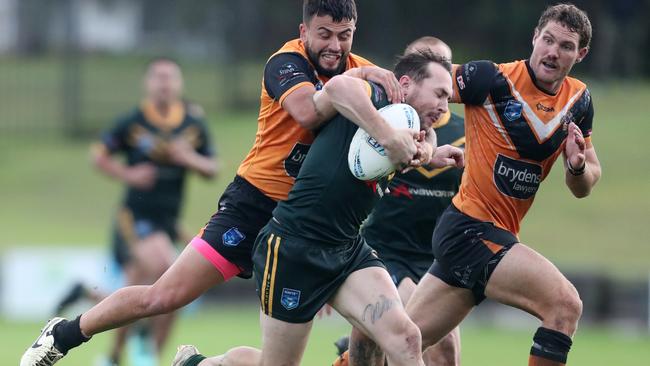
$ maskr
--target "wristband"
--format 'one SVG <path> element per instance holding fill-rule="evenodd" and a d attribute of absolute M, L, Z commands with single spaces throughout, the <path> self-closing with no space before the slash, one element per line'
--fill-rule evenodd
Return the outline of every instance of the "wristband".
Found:
<path fill-rule="evenodd" d="M 586 162 L 583 162 L 582 166 L 580 168 L 576 169 L 573 168 L 568 158 L 567 159 L 566 164 L 567 162 L 567 168 L 570 174 L 574 176 L 579 176 L 584 174 L 586 169 Z"/>

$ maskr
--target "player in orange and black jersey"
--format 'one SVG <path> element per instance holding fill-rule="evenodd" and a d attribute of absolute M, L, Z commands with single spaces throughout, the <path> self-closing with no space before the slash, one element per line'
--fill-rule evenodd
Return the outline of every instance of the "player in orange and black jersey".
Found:
<path fill-rule="evenodd" d="M 422 332 L 424 344 L 433 344 L 452 329 L 478 304 L 486 297 L 522 309 L 539 318 L 543 323 L 535 334 L 528 365 L 565 365 L 567 357 L 582 309 L 582 304 L 574 287 L 546 258 L 520 242 L 518 235 L 520 223 L 531 205 L 540 184 L 548 174 L 556 159 L 563 154 L 566 185 L 577 198 L 586 197 L 601 175 L 600 165 L 590 138 L 594 111 L 591 96 L 585 84 L 567 75 L 572 67 L 587 55 L 591 36 L 591 23 L 583 11 L 570 4 L 559 4 L 547 8 L 540 18 L 533 37 L 533 49 L 530 59 L 502 64 L 483 61 L 471 62 L 457 67 L 453 73 L 454 89 L 452 101 L 465 103 L 466 148 L 467 162 L 459 193 L 454 197 L 452 206 L 441 216 L 433 235 L 434 263 L 416 289 L 407 306 L 407 310 Z"/>
<path fill-rule="evenodd" d="M 234 180 L 222 195 L 217 212 L 186 248 L 168 271 L 153 286 L 135 286 L 121 289 L 73 321 L 55 319 L 45 327 L 43 334 L 46 342 L 39 341 L 39 347 L 27 349 L 21 365 L 52 364 L 94 334 L 126 324 L 145 317 L 170 312 L 187 304 L 212 287 L 228 280 L 234 276 L 251 277 L 251 253 L 254 241 L 259 231 L 268 221 L 278 201 L 286 198 L 313 138 L 312 130 L 332 117 L 334 111 L 329 114 L 317 113 L 312 98 L 316 91 L 334 75 L 343 74 L 373 81 L 383 86 L 391 102 L 399 102 L 402 98 L 401 89 L 393 73 L 374 66 L 365 59 L 350 53 L 356 21 L 356 6 L 353 0 L 305 0 L 303 6 L 303 22 L 300 26 L 300 39 L 289 42 L 270 58 L 265 66 L 257 133 L 254 146 L 240 167 Z M 420 154 L 411 136 L 396 134 L 391 136 L 386 147 L 393 162 L 407 164 L 413 161 L 416 153 Z"/>

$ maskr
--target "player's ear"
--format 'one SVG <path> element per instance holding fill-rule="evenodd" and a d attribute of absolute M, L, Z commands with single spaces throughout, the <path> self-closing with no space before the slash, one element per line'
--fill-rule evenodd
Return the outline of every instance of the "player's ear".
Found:
<path fill-rule="evenodd" d="M 299 25 L 299 28 L 300 40 L 304 43 L 302 44 L 306 43 L 307 37 L 307 26 L 304 22 Z"/>
<path fill-rule="evenodd" d="M 410 87 L 412 83 L 412 82 L 411 78 L 407 75 L 402 75 L 398 81 L 400 85 L 405 96 L 406 96 L 406 92 Z"/>
<path fill-rule="evenodd" d="M 578 63 L 580 62 L 585 58 L 589 51 L 589 47 L 584 47 L 580 49 L 579 49 L 577 58 L 576 63 Z"/>
<path fill-rule="evenodd" d="M 536 40 L 539 35 L 539 29 L 536 27 L 533 34 L 532 43 L 533 48 L 535 44 L 535 42 Z"/>

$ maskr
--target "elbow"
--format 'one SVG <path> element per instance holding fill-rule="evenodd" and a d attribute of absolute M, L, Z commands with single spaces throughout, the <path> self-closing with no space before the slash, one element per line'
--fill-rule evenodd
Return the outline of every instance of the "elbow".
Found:
<path fill-rule="evenodd" d="M 212 180 L 217 177 L 220 170 L 220 164 L 219 160 L 214 159 L 210 159 L 208 164 L 204 164 L 204 168 L 194 170 L 204 179 L 208 180 Z"/>
<path fill-rule="evenodd" d="M 340 95 L 343 90 L 349 89 L 350 81 L 351 77 L 344 75 L 336 75 L 331 79 L 323 86 L 323 90 L 333 99 L 338 95 Z"/>
<path fill-rule="evenodd" d="M 572 190 L 574 197 L 580 199 L 585 198 L 589 196 L 591 192 L 591 189 L 589 188 L 590 189 Z"/>
<path fill-rule="evenodd" d="M 292 116 L 297 123 L 303 128 L 308 130 L 312 130 L 318 127 L 321 122 L 319 116 L 315 112 L 311 111 L 305 111 L 296 116 Z"/>

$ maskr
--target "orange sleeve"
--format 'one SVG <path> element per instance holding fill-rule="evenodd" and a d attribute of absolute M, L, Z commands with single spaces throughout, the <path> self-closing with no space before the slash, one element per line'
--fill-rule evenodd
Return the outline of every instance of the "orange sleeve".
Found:
<path fill-rule="evenodd" d="M 299 88 L 307 86 L 309 86 L 315 89 L 313 84 L 309 82 L 302 82 L 300 83 L 295 85 L 285 92 L 279 99 L 279 102 L 281 106 L 283 102 L 286 97 L 287 97 L 292 93 Z"/>

